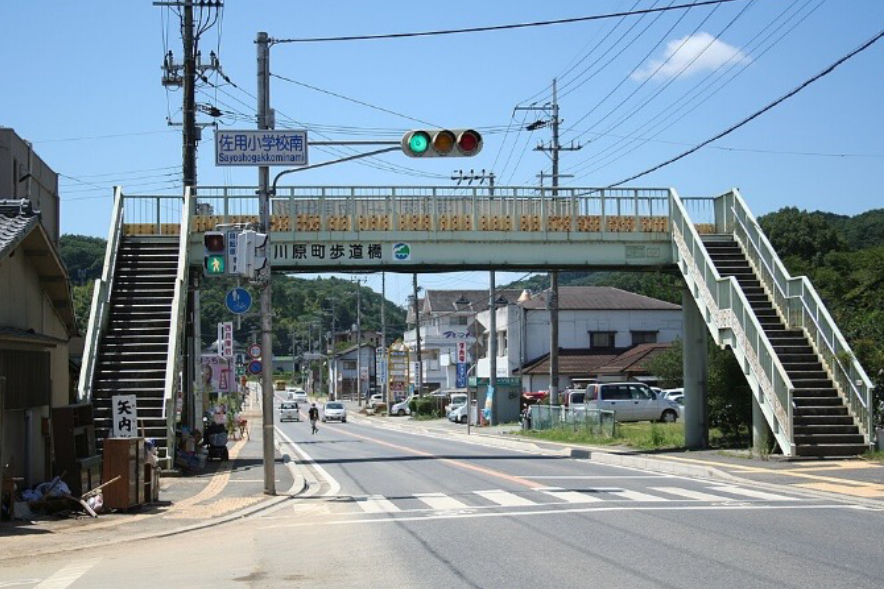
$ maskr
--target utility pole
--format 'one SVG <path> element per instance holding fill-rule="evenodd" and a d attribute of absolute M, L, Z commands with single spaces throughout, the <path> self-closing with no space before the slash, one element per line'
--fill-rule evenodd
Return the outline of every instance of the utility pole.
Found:
<path fill-rule="evenodd" d="M 262 373 L 264 492 L 268 495 L 275 495 L 274 413 L 272 380 L 273 368 L 271 289 L 271 272 L 269 262 L 258 278 L 258 286 L 260 290 L 260 305 L 262 340 Z M 257 36 L 257 129 L 267 130 L 271 128 L 270 95 L 269 37 L 266 32 L 259 32 Z M 260 231 L 267 235 L 266 251 L 270 252 L 270 203 L 269 193 L 270 179 L 268 166 L 261 166 L 258 171 L 259 191 Z"/>
<path fill-rule="evenodd" d="M 292 354 L 292 384 L 294 385 L 296 381 L 296 341 L 295 339 L 296 333 L 293 327 L 290 334 Z"/>
<path fill-rule="evenodd" d="M 497 378 L 496 374 L 497 370 L 497 321 L 496 314 L 497 310 L 496 297 L 496 280 L 495 271 L 490 271 L 489 304 L 490 315 L 489 326 L 489 362 L 490 368 L 488 392 L 487 394 L 491 396 L 491 425 L 496 425 L 498 422 L 498 417 L 499 413 L 497 403 L 499 396 L 497 393 Z"/>
<path fill-rule="evenodd" d="M 540 120 L 528 125 L 529 131 L 548 125 L 552 127 L 552 141 L 549 145 L 539 144 L 534 150 L 547 153 L 552 161 L 552 197 L 556 198 L 558 194 L 559 180 L 561 176 L 559 170 L 559 155 L 561 151 L 579 151 L 583 145 L 575 144 L 565 147 L 560 144 L 559 133 L 561 120 L 559 114 L 559 106 L 557 98 L 557 80 L 553 78 L 552 87 L 552 103 L 547 105 L 526 107 L 516 107 L 516 110 L 538 110 L 547 112 L 551 115 L 551 119 L 546 121 Z M 558 357 L 559 340 L 558 325 L 558 271 L 550 271 L 550 293 L 547 301 L 550 314 L 550 383 L 549 387 L 550 403 L 554 405 L 558 405 L 558 382 L 559 378 Z M 540 176 L 542 185 L 544 176 L 542 172 Z"/>
<path fill-rule="evenodd" d="M 490 196 L 494 195 L 495 177 L 497 176 L 492 172 L 487 173 L 483 168 L 478 175 L 472 168 L 467 174 L 462 170 L 457 170 L 452 173 L 451 178 L 454 181 L 459 185 L 465 182 L 470 186 L 474 181 L 481 185 L 487 180 L 489 183 L 489 188 Z"/>
<path fill-rule="evenodd" d="M 195 187 L 197 182 L 196 169 L 196 149 L 197 139 L 195 93 L 195 66 L 194 43 L 193 0 L 185 0 L 183 9 L 184 15 L 183 37 L 184 53 L 183 142 L 183 182 L 185 187 Z"/>
<path fill-rule="evenodd" d="M 386 319 L 385 308 L 386 304 L 385 293 L 385 274 L 383 271 L 381 274 L 382 281 L 381 320 L 381 335 L 380 346 L 382 357 L 382 362 L 381 364 L 384 368 L 383 373 L 384 375 L 383 382 L 381 383 L 384 402 L 387 408 L 387 415 L 390 416 L 390 403 L 388 387 L 386 336 Z M 377 357 L 376 362 L 377 365 Z"/>
<path fill-rule="evenodd" d="M 421 350 L 420 313 L 418 295 L 419 291 L 417 273 L 413 273 L 413 291 L 415 318 L 416 334 L 416 353 L 417 369 L 415 375 L 415 382 L 416 394 L 421 395 L 423 379 L 422 354 Z"/>
<path fill-rule="evenodd" d="M 362 379 L 361 380 L 362 368 L 362 344 L 361 313 L 361 280 L 356 277 L 355 282 L 357 290 L 356 294 L 357 298 L 357 322 L 356 326 L 357 332 L 357 370 L 356 389 L 358 400 L 358 406 L 362 406 L 363 402 Z"/>

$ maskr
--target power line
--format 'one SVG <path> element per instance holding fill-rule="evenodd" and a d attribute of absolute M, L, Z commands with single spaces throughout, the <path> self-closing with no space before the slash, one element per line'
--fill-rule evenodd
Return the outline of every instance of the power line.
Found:
<path fill-rule="evenodd" d="M 566 24 L 632 16 L 668 11 L 692 8 L 700 6 L 746 1 L 747 0 L 707 0 L 707 1 L 656 8 L 645 9 L 561 19 L 511 24 L 417 32 L 368 35 L 281 39 L 275 39 L 270 42 L 276 44 L 330 42 L 338 42 L 423 37 L 508 30 Z"/>
<path fill-rule="evenodd" d="M 735 54 L 692 87 L 672 101 L 649 120 L 642 124 L 628 135 L 574 167 L 573 171 L 585 170 L 596 162 L 610 160 L 577 177 L 582 178 L 595 172 L 635 151 L 645 142 L 658 136 L 704 104 L 747 70 L 748 66 L 761 58 L 819 8 L 827 0 L 822 0 L 788 29 L 755 56 L 750 55 L 805 9 L 813 0 L 808 0 L 796 12 L 789 16 L 755 46 L 750 49 L 752 45 L 766 30 L 772 26 L 799 1 L 796 0 L 743 46 L 748 53 L 735 62 L 728 65 L 737 55 Z M 705 97 L 702 102 L 697 102 L 707 90 L 720 81 L 735 68 L 742 65 L 741 69 Z M 614 137 L 609 132 L 627 121 L 629 117 L 624 117 L 600 134 Z M 646 130 L 655 133 L 648 139 L 640 138 L 636 136 Z M 681 112 L 680 116 L 661 129 L 660 126 Z M 708 84 L 705 83 L 726 66 L 728 67 Z M 695 94 L 692 98 L 685 100 L 690 94 Z"/>
<path fill-rule="evenodd" d="M 177 132 L 173 130 L 162 130 L 160 131 L 152 131 L 125 133 L 93 136 L 86 136 L 67 138 L 40 140 L 35 140 L 31 143 L 39 144 L 71 142 L 120 138 L 171 133 Z"/>
<path fill-rule="evenodd" d="M 797 94 L 810 85 L 831 73 L 839 66 L 872 46 L 884 36 L 883 29 L 859 47 L 836 61 L 823 70 L 784 95 L 732 126 L 686 151 L 646 170 L 610 185 L 609 188 L 618 186 L 642 177 L 678 161 L 688 156 L 709 144 L 733 132 L 759 117 L 793 96 Z"/>
<path fill-rule="evenodd" d="M 328 95 L 372 109 L 399 117 L 426 125 L 433 126 L 440 126 L 435 124 L 388 109 L 324 89 L 280 75 L 271 73 L 270 75 L 281 80 L 300 86 Z"/>

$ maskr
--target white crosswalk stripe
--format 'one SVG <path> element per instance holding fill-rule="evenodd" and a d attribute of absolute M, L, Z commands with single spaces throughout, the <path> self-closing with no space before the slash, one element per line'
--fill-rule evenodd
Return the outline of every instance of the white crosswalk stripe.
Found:
<path fill-rule="evenodd" d="M 620 489 L 622 490 L 610 491 L 612 495 L 622 498 L 634 501 L 651 502 L 664 502 L 669 500 L 665 498 L 641 492 L 630 490 Z"/>
<path fill-rule="evenodd" d="M 473 493 L 501 506 L 509 507 L 524 506 L 535 506 L 537 503 L 526 498 L 503 490 L 495 489 L 497 490 L 477 491 Z"/>
<path fill-rule="evenodd" d="M 733 502 L 739 500 L 732 497 L 723 496 L 675 487 L 652 487 L 651 490 L 669 494 L 693 500 L 715 502 Z"/>
<path fill-rule="evenodd" d="M 722 485 L 714 487 L 710 487 L 716 490 L 755 499 L 771 501 L 797 501 L 799 498 L 764 492 L 752 489 L 748 489 L 740 487 L 727 485 Z"/>
<path fill-rule="evenodd" d="M 468 508 L 468 505 L 458 500 L 441 493 L 420 493 L 413 496 L 418 499 L 433 509 L 441 510 L 458 509 Z"/>
<path fill-rule="evenodd" d="M 561 501 L 564 501 L 570 503 L 590 503 L 602 501 L 601 498 L 584 493 L 575 491 L 571 491 L 556 487 L 545 487 L 536 489 Z"/>
<path fill-rule="evenodd" d="M 387 513 L 401 511 L 398 507 L 389 500 L 380 495 L 372 495 L 374 496 L 362 497 L 355 497 L 354 499 L 364 512 L 369 513 Z"/>
<path fill-rule="evenodd" d="M 37 585 L 34 589 L 64 589 L 68 587 L 78 580 L 99 562 L 99 557 L 94 559 L 74 561 L 68 564 L 46 579 Z"/>

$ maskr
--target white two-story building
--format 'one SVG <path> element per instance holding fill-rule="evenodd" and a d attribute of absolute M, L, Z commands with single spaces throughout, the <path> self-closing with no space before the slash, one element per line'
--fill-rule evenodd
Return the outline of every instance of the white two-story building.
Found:
<path fill-rule="evenodd" d="M 559 355 L 568 361 L 560 364 L 559 388 L 568 387 L 572 378 L 596 376 L 597 370 L 627 351 L 643 344 L 671 343 L 682 336 L 682 311 L 679 305 L 611 287 L 580 287 L 560 287 L 559 292 Z M 526 292 L 513 298 L 511 290 L 502 293 L 506 303 L 497 308 L 497 375 L 502 377 L 521 376 L 523 390 L 547 390 L 549 386 L 548 365 L 547 361 L 550 350 L 550 317 L 548 307 L 548 290 L 532 295 Z M 483 341 L 476 376 L 487 378 L 490 374 L 490 361 L 486 354 L 490 312 L 487 305 L 476 315 Z M 659 351 L 660 346 L 645 345 L 643 349 L 653 352 Z"/>

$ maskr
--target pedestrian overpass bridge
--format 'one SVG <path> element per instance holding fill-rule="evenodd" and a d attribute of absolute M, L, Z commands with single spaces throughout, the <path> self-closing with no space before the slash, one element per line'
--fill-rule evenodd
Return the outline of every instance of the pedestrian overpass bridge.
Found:
<path fill-rule="evenodd" d="M 790 276 L 736 189 L 715 197 L 683 198 L 669 188 L 403 187 L 290 187 L 279 189 L 270 201 L 270 263 L 274 272 L 435 272 L 473 270 L 662 270 L 679 274 L 684 279 L 686 440 L 689 446 L 702 446 L 708 431 L 706 384 L 706 337 L 734 352 L 753 391 L 753 426 L 757 436 L 772 434 L 785 455 L 849 455 L 863 452 L 872 442 L 871 383 L 807 278 Z M 111 394 L 137 394 L 146 411 L 148 436 L 171 440 L 183 345 L 183 324 L 189 267 L 203 266 L 203 232 L 258 223 L 259 204 L 255 187 L 200 187 L 182 196 L 129 195 L 117 188 L 103 274 L 96 284 L 79 387 L 80 397 L 95 402 L 98 419 L 108 419 Z"/>

